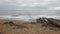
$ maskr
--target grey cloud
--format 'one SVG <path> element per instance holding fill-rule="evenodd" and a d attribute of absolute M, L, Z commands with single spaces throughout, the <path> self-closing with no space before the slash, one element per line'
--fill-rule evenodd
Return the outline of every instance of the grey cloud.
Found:
<path fill-rule="evenodd" d="M 25 6 L 25 7 L 21 6 L 21 4 L 26 3 L 27 5 L 29 5 L 31 2 L 32 1 L 33 4 L 33 1 L 32 0 L 29 2 L 28 1 L 23 1 L 21 2 L 20 0 L 18 1 L 17 0 L 8 0 L 8 1 L 5 1 L 5 0 L 0 0 L 0 15 L 21 15 L 22 14 L 22 15 L 25 15 L 25 14 L 34 14 L 34 15 L 40 14 L 40 15 L 60 15 L 59 9 L 58 11 L 54 11 L 54 10 L 48 10 L 49 7 L 60 6 L 60 0 L 57 1 L 50 1 L 49 3 L 47 0 L 45 3 L 44 0 L 42 2 L 40 2 L 40 5 L 35 7 L 31 7 L 31 6 L 29 7 L 29 6 Z M 31 9 L 38 9 L 38 10 L 31 10 Z M 24 9 L 30 9 L 30 10 L 24 10 Z M 39 1 L 41 1 L 41 0 L 36 1 L 39 3 Z M 20 10 L 20 9 L 23 9 L 23 10 Z M 44 10 L 41 10 L 41 9 L 44 9 Z M 44 4 L 42 5 L 42 3 Z M 20 1 L 20 2 L 19 1 Z M 35 2 L 34 2 L 35 3 Z M 59 12 L 59 13 L 58 13 Z"/>

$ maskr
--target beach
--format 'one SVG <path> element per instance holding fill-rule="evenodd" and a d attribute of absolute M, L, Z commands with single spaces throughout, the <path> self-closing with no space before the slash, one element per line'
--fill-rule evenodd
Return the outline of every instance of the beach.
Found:
<path fill-rule="evenodd" d="M 28 21 L 16 20 L 2 20 L 4 19 L 0 20 L 0 34 L 60 34 L 60 31 L 50 30 L 48 28 L 42 27 L 39 23 L 35 24 L 32 24 L 32 23 Z M 7 22 L 10 22 L 11 21 L 12 23 L 13 21 L 12 25 Z"/>

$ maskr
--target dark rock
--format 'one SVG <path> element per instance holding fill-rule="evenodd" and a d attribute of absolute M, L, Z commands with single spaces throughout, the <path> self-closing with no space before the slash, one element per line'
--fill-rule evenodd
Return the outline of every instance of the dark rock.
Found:
<path fill-rule="evenodd" d="M 39 23 L 43 23 L 47 22 L 47 18 L 45 17 L 40 18 L 36 19 L 36 22 Z"/>
<path fill-rule="evenodd" d="M 11 21 L 7 23 L 11 26 L 15 26 L 18 25 L 13 22 Z"/>
<path fill-rule="evenodd" d="M 36 21 L 38 23 L 42 23 L 42 19 L 41 18 L 37 18 Z"/>
<path fill-rule="evenodd" d="M 9 24 L 8 25 L 12 26 L 16 25 L 11 21 L 3 23 L 5 24 Z"/>
<path fill-rule="evenodd" d="M 51 24 L 56 27 L 60 27 L 60 22 L 56 19 L 46 19 L 50 22 L 48 23 Z"/>
<path fill-rule="evenodd" d="M 10 24 L 14 24 L 11 20 L 9 23 Z"/>
<path fill-rule="evenodd" d="M 6 23 L 2 23 L 4 24 L 8 24 L 8 22 L 4 22 Z"/>
<path fill-rule="evenodd" d="M 37 24 L 38 23 L 42 23 L 45 27 L 45 25 L 48 26 L 50 25 L 51 26 L 60 28 L 60 20 L 52 18 L 49 18 L 44 17 L 36 19 Z"/>
<path fill-rule="evenodd" d="M 10 26 L 16 26 L 18 28 L 16 29 L 27 28 L 26 26 L 15 24 L 11 21 L 9 23 Z"/>

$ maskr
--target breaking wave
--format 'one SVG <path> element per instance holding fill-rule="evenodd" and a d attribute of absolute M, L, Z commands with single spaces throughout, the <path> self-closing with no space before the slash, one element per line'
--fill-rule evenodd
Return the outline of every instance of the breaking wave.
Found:
<path fill-rule="evenodd" d="M 60 16 L 54 16 L 56 15 L 51 16 L 45 15 L 20 15 L 16 16 L 10 15 L 0 15 L 0 19 L 4 19 L 13 20 L 21 20 L 30 21 L 28 20 L 32 21 L 38 18 L 40 18 L 44 17 L 49 18 L 60 19 Z"/>

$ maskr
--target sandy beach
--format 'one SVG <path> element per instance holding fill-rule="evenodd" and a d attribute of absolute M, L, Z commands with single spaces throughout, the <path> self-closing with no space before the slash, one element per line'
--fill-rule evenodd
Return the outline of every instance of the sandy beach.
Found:
<path fill-rule="evenodd" d="M 38 22 L 37 24 L 31 24 L 31 22 L 27 22 L 27 21 L 21 21 L 20 19 L 18 22 L 17 20 L 12 20 L 13 23 L 13 25 L 10 24 L 7 24 L 9 22 L 9 20 L 0 20 L 0 34 L 60 34 L 60 31 L 50 30 L 50 29 L 41 26 Z M 10 21 L 11 21 L 11 20 Z"/>

